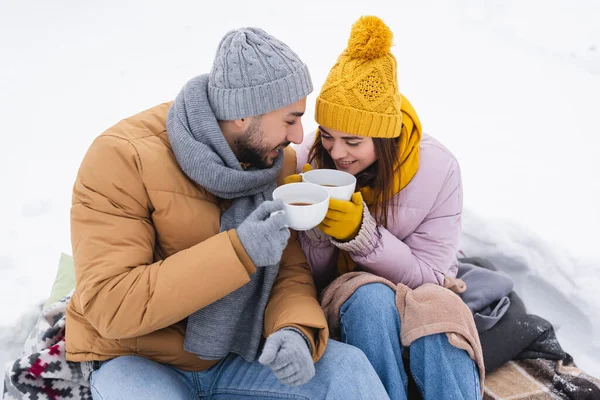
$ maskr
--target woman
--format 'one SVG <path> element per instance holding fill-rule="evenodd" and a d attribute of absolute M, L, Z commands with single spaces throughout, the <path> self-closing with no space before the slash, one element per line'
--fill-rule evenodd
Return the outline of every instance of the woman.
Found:
<path fill-rule="evenodd" d="M 331 200 L 327 216 L 318 228 L 300 234 L 301 244 L 311 265 L 318 288 L 322 289 L 340 274 L 359 269 L 414 288 L 426 283 L 443 285 L 445 277 L 455 277 L 457 270 L 456 256 L 461 228 L 462 188 L 459 165 L 453 155 L 432 137 L 422 134 L 421 125 L 413 106 L 398 92 L 395 57 L 390 53 L 392 33 L 378 17 L 362 17 L 353 26 L 347 49 L 341 55 L 329 75 L 317 100 L 315 114 L 319 127 L 314 136 L 307 136 L 297 150 L 298 167 L 334 168 L 353 174 L 357 179 L 357 191 L 350 201 Z M 342 340 L 363 350 L 373 365 L 392 399 L 406 399 L 407 380 L 399 340 L 401 325 L 395 305 L 394 292 L 384 284 L 369 284 L 358 289 L 340 309 Z M 410 347 L 410 371 L 424 399 L 480 399 L 478 373 L 475 364 L 466 352 L 450 345 L 445 334 L 437 334 L 418 339 Z M 298 175 L 292 175 L 287 182 L 300 179 Z"/>

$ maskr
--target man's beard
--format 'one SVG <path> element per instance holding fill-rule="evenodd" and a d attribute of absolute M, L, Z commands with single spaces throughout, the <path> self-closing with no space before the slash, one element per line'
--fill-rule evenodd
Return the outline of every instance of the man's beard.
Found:
<path fill-rule="evenodd" d="M 254 117 L 245 133 L 234 142 L 236 149 L 237 158 L 240 162 L 247 163 L 259 169 L 265 169 L 273 166 L 274 160 L 269 160 L 268 156 L 271 151 L 275 149 L 264 145 L 262 142 L 263 132 L 261 125 L 260 117 Z M 276 147 L 286 147 L 290 142 L 285 142 Z"/>

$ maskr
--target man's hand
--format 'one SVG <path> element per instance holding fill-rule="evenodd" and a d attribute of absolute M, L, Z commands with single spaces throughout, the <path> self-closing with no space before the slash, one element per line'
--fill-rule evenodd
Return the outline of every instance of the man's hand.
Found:
<path fill-rule="evenodd" d="M 267 339 L 262 353 L 258 361 L 262 364 L 270 367 L 273 371 L 280 382 L 292 386 L 298 386 L 307 383 L 315 374 L 315 369 L 308 344 L 302 334 L 294 328 L 285 329 L 285 328 L 270 335 Z"/>
<path fill-rule="evenodd" d="M 244 220 L 236 230 L 238 236 L 248 255 L 254 263 L 256 267 L 260 267 L 274 265 L 280 262 L 282 255 L 290 237 L 287 216 L 283 211 L 283 203 L 280 199 L 273 201 L 265 201 Z"/>

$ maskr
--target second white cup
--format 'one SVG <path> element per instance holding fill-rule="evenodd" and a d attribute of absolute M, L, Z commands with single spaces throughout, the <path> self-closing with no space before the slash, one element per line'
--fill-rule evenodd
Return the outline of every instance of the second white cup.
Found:
<path fill-rule="evenodd" d="M 315 184 L 325 187 L 329 192 L 331 198 L 341 200 L 350 200 L 355 190 L 356 184 L 356 179 L 353 175 L 343 171 L 332 169 L 316 169 L 302 173 L 302 181 Z"/>

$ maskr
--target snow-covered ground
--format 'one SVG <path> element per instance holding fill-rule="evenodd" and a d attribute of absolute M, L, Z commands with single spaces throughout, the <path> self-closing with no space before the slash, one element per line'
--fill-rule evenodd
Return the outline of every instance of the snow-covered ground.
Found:
<path fill-rule="evenodd" d="M 259 26 L 288 43 L 309 64 L 317 91 L 347 40 L 350 26 L 360 14 L 373 14 L 382 17 L 394 31 L 401 90 L 415 106 L 426 130 L 447 145 L 461 161 L 465 190 L 465 230 L 463 248 L 470 255 L 489 256 L 516 280 L 516 287 L 531 311 L 553 322 L 564 347 L 587 372 L 600 377 L 600 298 L 595 294 L 600 283 L 600 180 L 596 175 L 600 170 L 600 3 L 594 0 L 481 0 L 305 1 L 293 3 L 270 0 L 231 2 L 111 0 L 93 1 L 0 1 L 0 103 L 2 156 L 0 162 L 2 222 L 0 228 L 0 364 L 16 354 L 39 305 L 49 292 L 61 251 L 70 253 L 69 211 L 72 182 L 84 153 L 95 136 L 120 119 L 174 97 L 188 78 L 208 71 L 219 39 L 227 30 L 242 26 Z M 306 130 L 314 128 L 312 94 L 304 122 Z"/>

